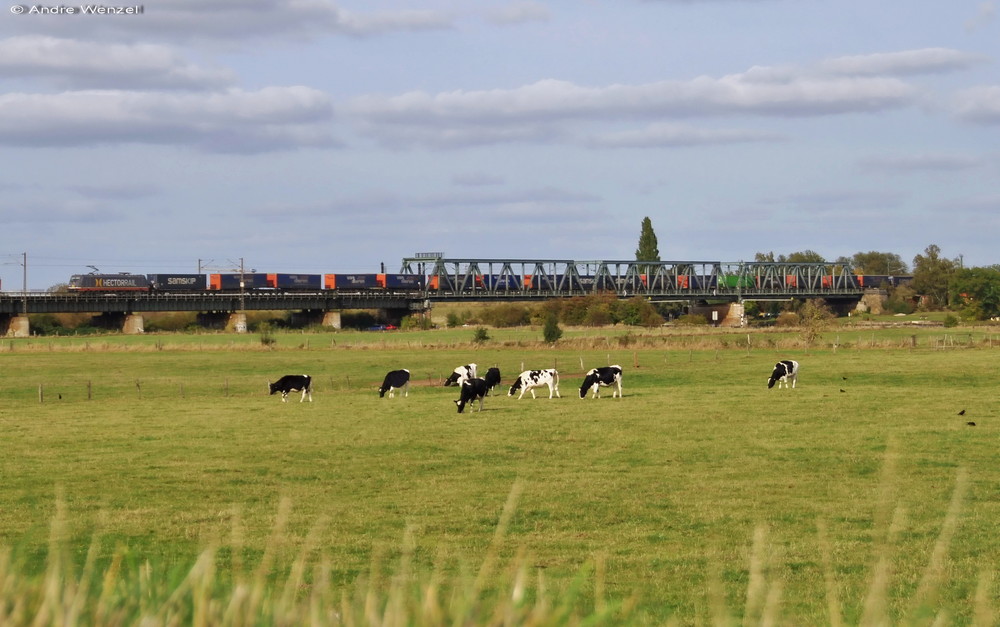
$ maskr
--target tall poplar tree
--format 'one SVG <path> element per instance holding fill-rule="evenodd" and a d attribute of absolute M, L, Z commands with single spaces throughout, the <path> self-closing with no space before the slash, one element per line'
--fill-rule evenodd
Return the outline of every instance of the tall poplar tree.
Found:
<path fill-rule="evenodd" d="M 657 238 L 653 229 L 650 217 L 644 217 L 641 226 L 641 231 L 637 249 L 635 253 L 637 261 L 661 261 L 659 254 Z"/>

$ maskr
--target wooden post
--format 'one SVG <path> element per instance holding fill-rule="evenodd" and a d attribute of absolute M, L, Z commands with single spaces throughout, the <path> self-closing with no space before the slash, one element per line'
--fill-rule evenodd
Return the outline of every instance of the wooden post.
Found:
<path fill-rule="evenodd" d="M 38 398 L 40 404 L 44 401 L 43 389 L 43 385 L 39 383 L 38 390 Z"/>
<path fill-rule="evenodd" d="M 140 381 L 137 379 L 135 382 L 136 387 L 138 396 L 140 399 L 142 398 Z"/>
<path fill-rule="evenodd" d="M 88 379 L 87 384 L 87 401 L 92 400 L 92 381 Z"/>

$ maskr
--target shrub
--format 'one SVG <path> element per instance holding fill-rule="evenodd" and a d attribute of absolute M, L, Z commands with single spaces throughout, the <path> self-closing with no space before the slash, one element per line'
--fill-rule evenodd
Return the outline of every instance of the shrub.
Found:
<path fill-rule="evenodd" d="M 777 317 L 775 321 L 775 326 L 786 327 L 798 326 L 800 322 L 799 316 L 793 312 L 788 311 L 784 312 L 781 312 Z"/>
<path fill-rule="evenodd" d="M 951 314 L 949 314 L 944 317 L 943 324 L 945 328 L 953 328 L 959 325 L 959 319 L 955 316 Z"/>
<path fill-rule="evenodd" d="M 556 343 L 561 337 L 563 333 L 562 329 L 558 325 L 558 319 L 554 314 L 550 314 L 546 319 L 543 329 L 543 338 L 545 342 L 552 344 Z"/>
<path fill-rule="evenodd" d="M 531 317 L 531 311 L 527 306 L 518 304 L 509 303 L 490 307 L 484 310 L 481 315 L 484 322 L 498 328 L 520 326 L 529 324 Z"/>
<path fill-rule="evenodd" d="M 679 325 L 707 325 L 708 323 L 706 316 L 699 314 L 686 314 L 679 316 L 675 319 L 675 323 Z"/>
<path fill-rule="evenodd" d="M 485 343 L 491 339 L 486 328 L 481 326 L 476 328 L 473 337 L 473 342 L 479 344 Z"/>

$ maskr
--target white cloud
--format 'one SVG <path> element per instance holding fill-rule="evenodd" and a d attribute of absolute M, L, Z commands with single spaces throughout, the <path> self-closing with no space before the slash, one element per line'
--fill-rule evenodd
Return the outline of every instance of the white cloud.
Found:
<path fill-rule="evenodd" d="M 256 152 L 332 144 L 328 127 L 331 116 L 331 103 L 325 94 L 306 87 L 271 87 L 252 92 L 236 89 L 210 94 L 189 94 L 112 91 L 79 91 L 56 94 L 27 94 L 17 93 L 0 95 L 0 144 L 26 146 L 62 146 L 127 143 L 172 144 L 194 145 L 206 150 L 225 152 Z"/>
<path fill-rule="evenodd" d="M 207 69 L 188 63 L 168 47 L 154 44 L 110 44 L 40 36 L 22 36 L 0 40 L 0 76 L 39 78 L 47 79 L 62 87 L 79 88 L 124 87 L 168 89 L 198 89 L 228 86 L 234 82 L 234 73 L 223 69 Z"/>
<path fill-rule="evenodd" d="M 551 15 L 547 7 L 541 3 L 528 0 L 524 1 L 513 2 L 497 8 L 488 13 L 487 18 L 489 21 L 497 24 L 517 24 L 536 21 L 548 21 Z"/>
<path fill-rule="evenodd" d="M 42 16 L 24 15 L 16 20 L 18 32 L 38 32 L 76 36 L 85 25 L 87 32 L 131 41 L 140 36 L 145 39 L 179 41 L 199 40 L 228 42 L 243 45 L 270 39 L 298 40 L 323 36 L 340 35 L 363 37 L 401 31 L 422 31 L 452 28 L 452 16 L 443 12 L 407 9 L 375 12 L 353 12 L 339 8 L 337 4 L 328 0 L 248 0 L 237 2 L 226 0 L 173 0 L 144 6 L 144 14 L 110 19 L 106 16 L 86 15 L 52 15 Z M 0 24 L 0 33 L 6 29 Z"/>
<path fill-rule="evenodd" d="M 853 75 L 906 75 L 948 72 L 962 70 L 988 62 L 989 58 L 984 55 L 968 53 L 952 49 L 942 48 L 927 48 L 923 49 L 838 57 L 823 62 L 818 66 L 823 71 L 836 74 Z"/>
<path fill-rule="evenodd" d="M 896 78 L 793 75 L 756 68 L 744 73 L 715 78 L 703 76 L 686 81 L 665 81 L 636 85 L 613 84 L 601 87 L 582 86 L 566 81 L 547 79 L 512 89 L 444 92 L 433 94 L 416 90 L 395 96 L 361 96 L 348 103 L 343 110 L 361 122 L 362 131 L 388 144 L 424 144 L 440 147 L 477 145 L 518 141 L 548 141 L 573 139 L 559 124 L 572 120 L 601 121 L 689 117 L 710 115 L 809 116 L 882 111 L 907 106 L 914 101 L 917 90 Z"/>
<path fill-rule="evenodd" d="M 955 109 L 959 118 L 970 122 L 984 124 L 1000 124 L 1000 86 L 981 86 L 964 90 L 957 95 Z"/>
<path fill-rule="evenodd" d="M 590 147 L 601 148 L 655 148 L 677 146 L 691 146 L 770 141 L 780 141 L 781 137 L 773 133 L 735 129 L 712 129 L 698 128 L 668 124 L 654 124 L 644 129 L 632 130 L 597 134 L 586 142 Z"/>
<path fill-rule="evenodd" d="M 349 107 L 352 113 L 388 122 L 477 121 L 534 120 L 572 117 L 613 118 L 629 115 L 656 116 L 748 113 L 762 115 L 811 115 L 884 110 L 910 104 L 914 96 L 914 88 L 893 78 L 807 77 L 781 82 L 762 80 L 748 72 L 716 78 L 704 76 L 687 81 L 666 81 L 637 85 L 614 84 L 602 87 L 585 87 L 566 81 L 547 79 L 517 88 L 480 91 L 456 91 L 433 94 L 415 92 L 384 98 L 369 96 L 356 99 Z"/>
<path fill-rule="evenodd" d="M 862 160 L 860 164 L 862 169 L 883 172 L 898 173 L 954 172 L 970 170 L 982 167 L 985 162 L 981 159 L 964 155 L 942 154 L 914 154 L 912 155 L 898 155 L 874 157 Z"/>

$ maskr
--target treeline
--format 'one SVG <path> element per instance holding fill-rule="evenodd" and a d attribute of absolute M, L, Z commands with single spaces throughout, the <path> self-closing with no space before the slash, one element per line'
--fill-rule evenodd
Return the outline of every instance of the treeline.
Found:
<path fill-rule="evenodd" d="M 944 310 L 953 311 L 970 320 L 984 320 L 1000 317 L 1000 265 L 966 268 L 961 257 L 946 258 L 938 246 L 932 244 L 913 258 L 912 265 L 906 264 L 898 254 L 874 251 L 857 253 L 851 257 L 841 257 L 833 261 L 850 263 L 856 273 L 870 275 L 912 276 L 911 282 L 889 290 L 888 308 L 897 313 L 910 313 L 915 310 L 939 311 Z M 823 263 L 829 261 L 814 251 L 807 250 L 786 255 L 776 255 L 772 252 L 755 254 L 755 261 L 801 263 Z"/>

